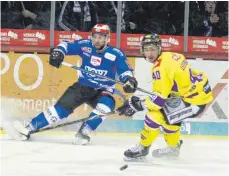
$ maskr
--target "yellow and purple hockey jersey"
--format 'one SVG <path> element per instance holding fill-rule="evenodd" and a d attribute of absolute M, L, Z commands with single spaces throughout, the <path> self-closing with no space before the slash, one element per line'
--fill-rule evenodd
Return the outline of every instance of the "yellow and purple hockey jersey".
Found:
<path fill-rule="evenodd" d="M 190 64 L 188 62 L 182 54 L 170 52 L 162 52 L 162 53 L 154 64 L 152 70 L 152 74 L 153 82 L 152 80 L 153 87 L 153 91 L 154 95 L 146 98 L 145 101 L 146 105 L 149 110 L 156 110 L 161 109 L 164 105 L 167 98 L 172 95 L 183 98 L 182 99 L 186 102 L 197 105 L 202 105 L 210 103 L 213 99 L 211 88 L 209 84 L 207 75 L 205 73 L 191 68 Z"/>

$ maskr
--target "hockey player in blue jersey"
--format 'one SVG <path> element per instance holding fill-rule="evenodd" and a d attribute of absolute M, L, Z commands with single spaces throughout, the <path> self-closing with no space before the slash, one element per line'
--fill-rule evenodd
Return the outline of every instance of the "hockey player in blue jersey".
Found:
<path fill-rule="evenodd" d="M 32 119 L 30 123 L 26 127 L 22 126 L 19 122 L 14 124 L 19 133 L 21 133 L 24 140 L 29 138 L 29 131 L 39 129 L 56 122 L 67 117 L 78 107 L 84 103 L 88 104 L 94 108 L 90 115 L 92 117 L 96 115 L 101 115 L 101 117 L 88 120 L 83 123 L 75 136 L 74 144 L 87 144 L 90 140 L 90 132 L 95 130 L 105 118 L 106 114 L 114 110 L 115 105 L 115 101 L 113 97 L 115 83 L 106 79 L 102 79 L 93 75 L 81 72 L 78 81 L 68 88 L 60 98 L 55 105 L 49 108 Z M 91 40 L 80 40 L 73 42 L 61 42 L 50 54 L 49 64 L 53 66 L 59 68 L 64 60 L 65 55 L 79 55 L 82 59 L 82 63 L 81 68 L 113 79 L 115 79 L 117 73 L 121 82 L 125 83 L 123 88 L 126 93 L 131 93 L 135 92 L 137 86 L 137 82 L 133 75 L 133 71 L 126 62 L 126 55 L 120 50 L 108 45 L 110 38 L 110 29 L 108 25 L 98 24 L 92 28 Z"/>

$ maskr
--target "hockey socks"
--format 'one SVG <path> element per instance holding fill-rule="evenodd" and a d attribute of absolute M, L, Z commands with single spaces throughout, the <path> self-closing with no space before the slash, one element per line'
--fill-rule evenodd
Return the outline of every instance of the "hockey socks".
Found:
<path fill-rule="evenodd" d="M 85 125 L 92 131 L 93 131 L 104 121 L 106 117 L 101 115 L 101 116 L 98 117 L 98 116 L 89 120 L 88 120 L 83 124 Z M 96 115 L 93 111 L 90 115 L 90 117 L 93 117 L 97 115 L 97 113 Z"/>
<path fill-rule="evenodd" d="M 34 129 L 35 130 L 37 130 L 46 126 L 50 124 L 52 124 L 68 116 L 71 113 L 68 110 L 61 106 L 57 104 L 49 108 L 45 111 L 41 113 L 32 119 L 30 123 Z"/>
<path fill-rule="evenodd" d="M 106 116 L 106 114 L 110 112 L 114 109 L 115 105 L 115 101 L 114 101 L 113 97 L 109 96 L 103 96 L 98 100 L 98 104 L 97 104 L 95 109 L 91 112 L 89 116 L 92 117 L 99 115 L 95 118 L 93 118 L 85 122 L 84 125 L 88 127 L 89 129 L 89 130 L 93 131 L 105 120 Z"/>

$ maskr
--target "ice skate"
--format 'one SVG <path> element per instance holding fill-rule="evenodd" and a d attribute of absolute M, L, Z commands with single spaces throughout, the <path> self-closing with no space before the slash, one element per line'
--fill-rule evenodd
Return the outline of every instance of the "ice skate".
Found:
<path fill-rule="evenodd" d="M 152 156 L 156 158 L 166 158 L 175 159 L 179 157 L 180 153 L 180 149 L 183 142 L 182 140 L 181 140 L 178 145 L 177 147 L 168 147 L 160 149 L 157 149 L 152 152 Z"/>
<path fill-rule="evenodd" d="M 124 152 L 124 161 L 144 161 L 146 160 L 146 156 L 147 156 L 149 152 L 149 148 L 151 147 L 145 147 L 139 144 L 136 145 L 136 146 Z"/>
<path fill-rule="evenodd" d="M 27 124 L 29 125 L 24 125 L 20 122 L 18 121 L 14 121 L 13 123 L 14 127 L 18 133 L 20 133 L 21 136 L 21 140 L 24 141 L 28 140 L 30 137 L 30 131 L 31 131 L 34 129 L 30 126 L 32 125 Z"/>
<path fill-rule="evenodd" d="M 78 132 L 75 134 L 75 138 L 73 142 L 73 144 L 78 145 L 85 145 L 89 144 L 90 140 L 90 139 L 89 135 L 91 131 L 88 126 L 83 123 L 80 128 Z"/>

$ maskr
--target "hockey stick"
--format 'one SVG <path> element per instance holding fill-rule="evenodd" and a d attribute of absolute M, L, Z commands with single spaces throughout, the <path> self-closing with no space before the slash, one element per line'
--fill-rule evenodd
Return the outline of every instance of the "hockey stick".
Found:
<path fill-rule="evenodd" d="M 43 132 L 45 131 L 54 129 L 70 125 L 79 123 L 87 120 L 96 118 L 102 115 L 94 115 L 96 116 L 88 117 L 84 118 L 68 122 L 67 122 L 60 124 L 54 125 L 49 127 L 43 128 L 36 130 L 34 130 L 30 132 L 29 132 L 28 136 L 29 135 L 36 133 Z M 115 111 L 113 111 L 104 115 L 108 116 L 116 113 L 115 112 Z"/>
<path fill-rule="evenodd" d="M 113 79 L 105 76 L 100 75 L 96 73 L 89 71 L 86 70 L 71 64 L 64 62 L 62 62 L 62 65 L 78 70 L 80 70 L 80 71 L 94 75 L 100 78 L 102 78 L 113 82 L 117 84 L 119 84 L 123 86 L 126 85 L 120 81 L 116 80 Z M 154 95 L 153 93 L 138 87 L 135 89 L 138 90 L 138 91 L 146 93 L 150 95 Z"/>

